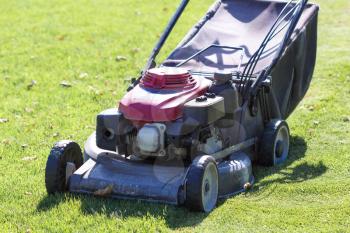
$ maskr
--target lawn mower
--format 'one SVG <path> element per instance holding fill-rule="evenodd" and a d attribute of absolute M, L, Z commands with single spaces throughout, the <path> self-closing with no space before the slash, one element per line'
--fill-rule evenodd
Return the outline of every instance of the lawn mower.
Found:
<path fill-rule="evenodd" d="M 160 38 L 139 78 L 132 81 L 125 95 L 120 101 L 118 106 L 101 112 L 97 116 L 96 130 L 87 140 L 82 153 L 78 144 L 72 141 L 61 141 L 55 144 L 47 160 L 45 182 L 48 193 L 70 192 L 127 199 L 131 198 L 187 206 L 190 210 L 208 212 L 214 209 L 218 201 L 248 190 L 254 183 L 252 163 L 268 166 L 280 165 L 286 160 L 289 152 L 290 134 L 286 120 L 304 96 L 312 78 L 316 58 L 318 6 L 305 0 L 222 0 L 215 2 L 204 17 L 196 24 L 165 61 L 156 65 L 156 58 L 178 20 L 188 4 L 189 0 L 183 0 Z"/>

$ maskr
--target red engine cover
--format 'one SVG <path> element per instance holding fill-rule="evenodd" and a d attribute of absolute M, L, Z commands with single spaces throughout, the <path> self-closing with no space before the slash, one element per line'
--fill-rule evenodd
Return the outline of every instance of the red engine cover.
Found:
<path fill-rule="evenodd" d="M 205 93 L 211 84 L 211 81 L 205 78 L 192 77 L 186 70 L 176 68 L 162 67 L 149 70 L 141 80 L 139 85 L 138 85 L 128 92 L 120 102 L 119 109 L 127 119 L 134 121 L 145 122 L 163 122 L 176 120 L 182 116 L 183 105 L 187 102 Z"/>

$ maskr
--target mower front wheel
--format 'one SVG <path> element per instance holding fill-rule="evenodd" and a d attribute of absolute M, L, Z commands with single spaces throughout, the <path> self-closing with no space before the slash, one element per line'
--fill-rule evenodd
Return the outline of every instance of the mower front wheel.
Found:
<path fill-rule="evenodd" d="M 57 142 L 51 150 L 46 164 L 45 179 L 46 188 L 48 193 L 49 194 L 65 192 L 67 190 L 69 177 L 83 164 L 83 158 L 80 146 L 76 142 L 70 141 L 65 140 Z"/>
<path fill-rule="evenodd" d="M 187 175 L 186 188 L 186 199 L 185 203 L 186 207 L 193 211 L 210 212 L 214 209 L 217 203 L 218 195 L 218 169 L 214 158 L 210 156 L 200 156 L 195 159 L 192 163 L 190 167 Z"/>

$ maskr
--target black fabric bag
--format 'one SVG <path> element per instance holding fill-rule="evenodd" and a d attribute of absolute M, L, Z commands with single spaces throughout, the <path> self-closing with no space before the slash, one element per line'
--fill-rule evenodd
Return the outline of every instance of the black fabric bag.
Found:
<path fill-rule="evenodd" d="M 242 61 L 241 71 L 259 47 L 280 13 L 287 3 L 283 1 L 245 0 L 222 0 L 215 3 L 200 22 L 197 23 L 162 65 L 167 66 L 176 66 L 197 52 L 213 44 L 227 46 L 243 47 L 243 60 L 241 61 L 240 51 L 232 49 L 213 47 L 202 53 L 182 66 L 193 71 L 209 72 L 224 71 L 236 71 Z M 272 79 L 272 91 L 269 97 L 269 107 L 273 117 L 286 119 L 305 95 L 310 83 L 315 65 L 317 44 L 317 19 L 319 6 L 313 4 L 307 4 L 282 56 L 278 60 L 271 73 Z M 268 44 L 254 70 L 254 74 L 258 74 L 272 64 L 285 33 L 283 31 L 275 36 Z"/>

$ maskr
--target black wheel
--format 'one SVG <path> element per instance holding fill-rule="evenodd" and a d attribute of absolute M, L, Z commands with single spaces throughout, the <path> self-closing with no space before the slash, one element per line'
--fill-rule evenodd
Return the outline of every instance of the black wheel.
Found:
<path fill-rule="evenodd" d="M 69 178 L 83 163 L 83 158 L 82 153 L 80 147 L 77 143 L 71 141 L 63 140 L 65 141 L 60 141 L 54 145 L 47 160 L 45 176 L 45 181 L 47 192 L 50 194 L 64 192 L 67 190 L 67 186 Z"/>
<path fill-rule="evenodd" d="M 189 209 L 194 211 L 211 212 L 215 207 L 217 203 L 218 195 L 218 171 L 216 163 L 214 158 L 209 156 L 200 156 L 195 159 L 192 163 L 190 167 L 187 175 L 186 190 L 186 197 L 185 204 Z"/>
<path fill-rule="evenodd" d="M 277 165 L 283 163 L 287 159 L 289 151 L 289 145 L 290 141 L 289 128 L 287 122 L 283 120 L 272 120 L 266 125 L 262 139 L 260 144 L 259 157 L 259 164 L 266 166 L 272 166 Z"/>

